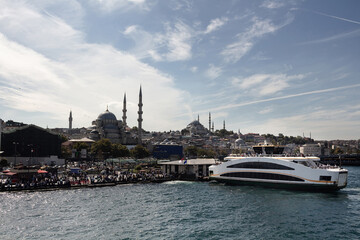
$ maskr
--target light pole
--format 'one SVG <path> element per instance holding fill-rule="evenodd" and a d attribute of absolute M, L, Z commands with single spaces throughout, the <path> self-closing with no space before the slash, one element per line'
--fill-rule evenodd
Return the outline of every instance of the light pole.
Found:
<path fill-rule="evenodd" d="M 13 142 L 15 149 L 15 157 L 14 168 L 16 165 L 17 149 L 16 151 L 17 148 L 17 145 L 20 143 L 16 142 Z"/>

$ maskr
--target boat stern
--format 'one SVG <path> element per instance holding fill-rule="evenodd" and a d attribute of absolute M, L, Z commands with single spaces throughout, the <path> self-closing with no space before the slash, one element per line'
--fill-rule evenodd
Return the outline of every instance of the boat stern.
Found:
<path fill-rule="evenodd" d="M 344 169 L 341 169 L 339 173 L 337 184 L 337 185 L 339 189 L 344 188 L 347 186 L 348 171 Z"/>

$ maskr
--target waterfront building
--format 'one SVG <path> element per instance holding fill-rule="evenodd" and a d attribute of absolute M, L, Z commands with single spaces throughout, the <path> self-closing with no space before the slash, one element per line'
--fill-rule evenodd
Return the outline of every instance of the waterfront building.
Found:
<path fill-rule="evenodd" d="M 317 156 L 321 155 L 322 151 L 321 144 L 306 144 L 300 147 L 300 153 L 306 156 Z"/>
<path fill-rule="evenodd" d="M 214 164 L 216 164 L 216 159 L 208 159 L 204 158 L 204 159 L 199 158 L 197 159 L 190 159 L 171 161 L 159 161 L 158 163 L 161 167 L 163 173 L 175 175 L 179 175 L 181 177 L 189 179 L 193 179 L 193 180 L 209 176 L 209 167 Z"/>
<path fill-rule="evenodd" d="M 172 144 L 157 144 L 153 146 L 153 157 L 157 159 L 173 159 L 178 160 L 182 158 L 183 156 L 183 147 L 182 145 Z"/>
<path fill-rule="evenodd" d="M 15 129 L 11 129 L 3 132 L 2 137 L 1 146 L 3 152 L 4 150 L 3 156 L 10 162 L 14 164 L 22 163 L 26 165 L 33 164 L 41 163 L 52 164 L 63 164 L 64 160 L 58 158 L 61 154 L 61 139 L 59 135 L 37 126 L 33 125 L 24 125 L 26 126 L 19 127 Z"/>

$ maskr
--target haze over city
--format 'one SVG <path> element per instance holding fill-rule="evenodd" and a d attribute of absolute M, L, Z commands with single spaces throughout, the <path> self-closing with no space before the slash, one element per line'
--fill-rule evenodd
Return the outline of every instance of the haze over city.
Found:
<path fill-rule="evenodd" d="M 0 119 L 31 123 L 44 127 L 67 127 L 70 109 L 73 115 L 73 127 L 88 127 L 94 119 L 108 107 L 120 120 L 122 112 L 122 102 L 125 92 L 127 97 L 128 126 L 136 126 L 138 95 L 140 84 L 143 92 L 143 129 L 151 131 L 181 130 L 190 122 L 200 117 L 200 122 L 207 127 L 209 111 L 216 129 L 221 129 L 224 119 L 228 130 L 289 135 L 311 135 L 316 139 L 360 139 L 360 83 L 359 79 L 360 35 L 359 1 L 336 1 L 330 0 L 308 1 L 249 1 L 179 0 L 159 1 L 151 0 L 29 1 L 0 1 Z"/>

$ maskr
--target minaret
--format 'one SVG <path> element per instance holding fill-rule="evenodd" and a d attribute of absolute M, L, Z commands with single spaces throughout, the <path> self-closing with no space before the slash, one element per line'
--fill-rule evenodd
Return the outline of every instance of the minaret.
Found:
<path fill-rule="evenodd" d="M 72 128 L 72 123 L 73 119 L 72 116 L 72 112 L 70 109 L 69 123 L 69 132 L 71 132 Z"/>
<path fill-rule="evenodd" d="M 200 122 L 199 119 L 199 115 L 198 113 L 198 117 L 197 121 Z"/>
<path fill-rule="evenodd" d="M 142 99 L 142 90 L 140 85 L 139 100 L 139 102 L 138 107 L 139 105 L 138 116 L 138 144 L 141 144 L 142 142 L 142 120 L 143 122 L 142 115 L 143 114 L 142 107 L 143 106 Z"/>
<path fill-rule="evenodd" d="M 226 129 L 225 126 L 225 119 L 223 122 L 223 129 L 225 130 Z"/>
<path fill-rule="evenodd" d="M 122 144 L 126 144 L 127 140 L 126 139 L 126 129 L 127 125 L 126 118 L 127 120 L 126 111 L 127 113 L 126 104 L 126 93 L 124 94 L 123 107 L 123 117 L 122 115 L 123 123 L 122 140 Z"/>
<path fill-rule="evenodd" d="M 211 113 L 209 111 L 209 128 L 208 128 L 211 133 Z"/>
<path fill-rule="evenodd" d="M 126 118 L 127 120 L 126 111 L 127 113 L 126 104 L 126 92 L 124 95 L 123 105 L 123 109 L 122 112 L 123 110 L 123 115 L 122 117 L 124 129 L 124 131 L 127 125 Z"/>
<path fill-rule="evenodd" d="M 212 132 L 214 132 L 214 122 L 212 122 Z"/>

